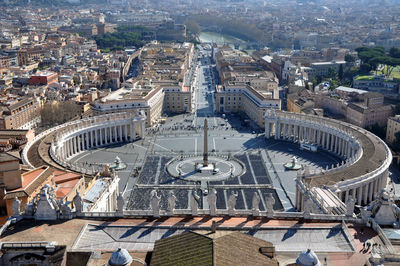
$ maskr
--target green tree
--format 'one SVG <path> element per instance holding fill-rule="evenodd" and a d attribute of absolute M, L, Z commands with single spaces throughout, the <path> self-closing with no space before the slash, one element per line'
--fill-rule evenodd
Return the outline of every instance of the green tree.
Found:
<path fill-rule="evenodd" d="M 349 63 L 354 63 L 355 61 L 355 57 L 349 54 L 346 54 L 344 58 L 345 61 Z"/>
<path fill-rule="evenodd" d="M 342 63 L 339 67 L 338 76 L 339 80 L 343 80 L 344 76 L 343 64 L 342 66 Z"/>
<path fill-rule="evenodd" d="M 338 74 L 335 68 L 334 67 L 330 67 L 328 70 L 328 75 L 327 77 L 331 79 L 336 79 Z"/>
<path fill-rule="evenodd" d="M 386 127 L 382 126 L 378 126 L 380 125 L 376 123 L 377 124 L 375 124 L 371 126 L 366 127 L 367 131 L 368 130 L 382 139 L 385 139 L 386 135 Z"/>
<path fill-rule="evenodd" d="M 392 47 L 389 51 L 389 55 L 392 57 L 396 58 L 400 58 L 400 48 L 394 47 Z"/>
<path fill-rule="evenodd" d="M 400 115 L 400 103 L 399 103 L 395 106 L 394 113 L 396 115 Z"/>
<path fill-rule="evenodd" d="M 396 132 L 395 135 L 395 139 L 392 144 L 391 147 L 392 145 L 393 150 L 398 151 L 396 152 L 400 152 L 400 131 L 398 132 Z"/>

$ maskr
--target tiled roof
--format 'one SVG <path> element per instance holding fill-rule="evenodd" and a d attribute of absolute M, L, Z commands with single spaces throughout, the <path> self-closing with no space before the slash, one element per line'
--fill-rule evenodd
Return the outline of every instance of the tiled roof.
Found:
<path fill-rule="evenodd" d="M 37 190 L 38 187 L 42 186 L 45 181 L 49 179 L 49 178 L 53 173 L 54 169 L 51 168 L 47 166 L 43 166 L 41 167 L 33 170 L 23 174 L 23 180 L 22 187 L 7 192 L 6 197 L 5 195 L 4 199 L 13 199 L 16 195 L 17 197 L 26 196 L 30 196 L 33 192 Z"/>
<path fill-rule="evenodd" d="M 187 232 L 174 236 L 156 241 L 151 261 L 151 265 L 239 265 L 278 265 L 277 260 L 273 258 L 272 259 L 260 253 L 261 248 L 270 250 L 274 249 L 272 243 L 238 232 L 218 231 L 215 233 L 205 231 L 200 233 L 194 232 Z"/>

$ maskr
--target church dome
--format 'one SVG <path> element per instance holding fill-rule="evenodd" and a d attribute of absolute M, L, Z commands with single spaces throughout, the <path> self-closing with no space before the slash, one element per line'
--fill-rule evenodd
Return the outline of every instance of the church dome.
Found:
<path fill-rule="evenodd" d="M 114 251 L 112 254 L 110 259 L 108 263 L 111 266 L 127 266 L 131 264 L 132 260 L 132 258 L 126 249 L 118 248 L 118 250 Z"/>
<path fill-rule="evenodd" d="M 303 251 L 296 260 L 296 264 L 299 266 L 319 266 L 321 265 L 315 253 L 309 249 L 307 251 Z"/>

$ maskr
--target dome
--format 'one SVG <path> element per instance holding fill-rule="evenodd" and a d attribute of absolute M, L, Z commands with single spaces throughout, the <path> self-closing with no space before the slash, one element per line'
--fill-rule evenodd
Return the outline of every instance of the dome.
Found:
<path fill-rule="evenodd" d="M 299 266 L 319 266 L 321 265 L 315 253 L 309 249 L 307 251 L 303 251 L 299 256 L 296 261 L 296 264 Z"/>
<path fill-rule="evenodd" d="M 126 249 L 118 248 L 118 250 L 114 251 L 112 254 L 110 259 L 108 263 L 111 266 L 126 266 L 131 264 L 132 260 L 132 258 Z"/>

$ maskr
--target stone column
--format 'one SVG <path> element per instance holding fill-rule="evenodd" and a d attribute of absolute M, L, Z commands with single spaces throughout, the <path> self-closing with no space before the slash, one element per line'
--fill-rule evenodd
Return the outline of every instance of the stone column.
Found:
<path fill-rule="evenodd" d="M 99 140 L 98 135 L 99 135 L 97 127 L 94 131 L 95 133 L 95 146 L 96 148 L 99 144 Z"/>
<path fill-rule="evenodd" d="M 280 128 L 279 121 L 276 121 L 275 124 L 275 138 L 276 140 L 280 138 Z"/>
<path fill-rule="evenodd" d="M 89 133 L 88 130 L 85 134 L 86 149 L 89 149 Z"/>
<path fill-rule="evenodd" d="M 76 137 L 72 137 L 72 155 L 76 154 L 77 151 L 76 146 Z"/>
<path fill-rule="evenodd" d="M 134 123 L 132 124 L 133 128 L 132 130 L 133 134 L 133 138 L 135 141 L 137 137 L 136 134 L 136 123 Z"/>
<path fill-rule="evenodd" d="M 368 184 L 365 184 L 363 187 L 363 204 L 366 205 L 367 205 L 368 201 Z"/>
<path fill-rule="evenodd" d="M 122 133 L 123 127 L 124 126 L 120 125 L 118 126 L 119 132 L 119 141 L 122 142 L 123 132 Z"/>
<path fill-rule="evenodd" d="M 361 199 L 362 201 L 362 187 L 358 187 L 357 190 L 357 197 L 358 195 L 357 200 L 357 204 L 361 205 L 362 204 Z"/>
<path fill-rule="evenodd" d="M 130 121 L 130 127 L 129 125 L 130 129 L 130 134 L 129 132 L 130 136 L 130 140 L 133 141 L 134 141 L 135 137 L 134 139 L 133 131 L 133 127 L 134 125 L 133 121 Z"/>
<path fill-rule="evenodd" d="M 266 138 L 268 138 L 268 140 L 271 136 L 271 126 L 269 121 L 267 119 L 265 126 L 265 130 Z"/>
<path fill-rule="evenodd" d="M 348 200 L 349 194 L 349 190 L 346 190 L 345 193 L 345 202 L 349 201 Z"/>
<path fill-rule="evenodd" d="M 80 153 L 81 151 L 81 135 L 79 135 L 76 137 L 77 141 L 77 152 Z"/>
<path fill-rule="evenodd" d="M 374 183 L 372 182 L 369 183 L 368 194 L 368 200 L 370 203 L 373 199 L 373 193 L 374 187 L 373 189 Z"/>
<path fill-rule="evenodd" d="M 104 130 L 105 144 L 109 144 L 109 127 L 105 127 Z"/>
<path fill-rule="evenodd" d="M 124 124 L 124 140 L 127 141 L 128 139 L 128 131 L 127 124 Z"/>
<path fill-rule="evenodd" d="M 73 138 L 69 139 L 68 143 L 69 147 L 69 157 L 73 155 L 73 139 L 71 139 Z"/>
<path fill-rule="evenodd" d="M 317 145 L 318 145 L 317 136 L 317 130 L 315 127 L 313 130 L 313 143 Z"/>
<path fill-rule="evenodd" d="M 141 129 L 140 127 L 141 133 L 141 137 L 144 138 L 145 134 L 145 123 L 144 120 L 141 124 Z"/>
<path fill-rule="evenodd" d="M 94 147 L 94 133 L 92 129 L 89 133 L 90 135 L 90 146 L 91 148 Z"/>
<path fill-rule="evenodd" d="M 114 133 L 113 138 L 114 136 L 114 142 L 117 142 L 117 127 L 115 124 L 113 128 Z"/>
<path fill-rule="evenodd" d="M 294 126 L 294 133 L 293 142 L 296 142 L 298 138 L 298 127 L 295 123 Z"/>

